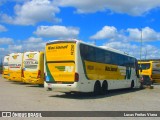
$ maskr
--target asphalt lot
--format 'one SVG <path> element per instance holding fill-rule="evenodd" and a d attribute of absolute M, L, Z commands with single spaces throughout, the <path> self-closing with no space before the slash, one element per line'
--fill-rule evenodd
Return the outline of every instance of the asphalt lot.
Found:
<path fill-rule="evenodd" d="M 78 94 L 66 95 L 63 93 L 48 91 L 45 88 L 34 85 L 32 85 L 21 83 L 11 81 L 4 79 L 3 79 L 0 74 L 0 111 L 160 111 L 160 85 L 153 85 L 155 89 L 141 89 L 143 90 L 136 89 L 132 90 L 128 89 L 116 90 L 110 91 L 107 95 L 103 96 L 99 96 L 95 97 L 88 93 L 84 94 Z"/>

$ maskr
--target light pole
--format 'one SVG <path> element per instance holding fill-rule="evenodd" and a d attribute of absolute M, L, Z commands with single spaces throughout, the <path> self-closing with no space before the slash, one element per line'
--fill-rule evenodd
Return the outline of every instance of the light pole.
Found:
<path fill-rule="evenodd" d="M 140 60 L 141 62 L 142 52 L 142 27 L 141 30 L 141 38 L 140 45 L 141 43 L 140 48 Z"/>
<path fill-rule="evenodd" d="M 147 58 L 147 53 L 148 55 L 147 50 L 147 48 L 145 48 L 146 52 L 145 53 L 145 61 Z"/>
<path fill-rule="evenodd" d="M 141 29 L 141 33 L 140 40 L 141 38 L 140 45 L 140 67 L 139 65 L 140 69 L 140 74 L 141 76 L 142 69 L 141 62 L 143 61 L 141 60 L 142 54 L 142 27 Z"/>

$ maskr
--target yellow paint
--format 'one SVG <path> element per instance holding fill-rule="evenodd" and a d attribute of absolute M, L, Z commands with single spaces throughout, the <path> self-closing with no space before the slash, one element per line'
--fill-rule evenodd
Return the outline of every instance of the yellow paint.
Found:
<path fill-rule="evenodd" d="M 3 69 L 3 72 L 2 77 L 8 79 L 10 77 L 8 76 L 9 72 L 8 69 Z"/>
<path fill-rule="evenodd" d="M 74 82 L 75 70 L 75 53 L 76 45 L 75 43 L 71 43 L 67 42 L 69 43 L 58 43 L 50 44 L 46 46 L 46 59 L 48 68 L 50 73 L 51 73 L 50 77 L 52 77 L 53 81 L 66 82 Z"/>
<path fill-rule="evenodd" d="M 138 62 L 139 66 L 141 64 L 148 64 L 146 63 L 150 64 L 150 68 L 149 69 L 141 70 L 143 71 L 139 70 L 139 74 L 142 75 L 149 75 L 151 78 L 152 72 L 152 62 L 150 61 L 148 62 Z"/>
<path fill-rule="evenodd" d="M 2 77 L 8 79 L 9 75 L 8 77 L 9 72 L 9 68 L 8 64 L 9 60 L 9 56 L 8 55 L 4 57 L 3 64 L 3 70 Z"/>
<path fill-rule="evenodd" d="M 109 80 L 124 80 L 125 78 L 125 67 L 121 68 L 120 68 L 116 65 L 112 65 L 100 63 L 85 61 L 85 66 L 87 77 L 91 80 L 106 80 L 104 79 Z"/>
<path fill-rule="evenodd" d="M 33 59 L 35 54 L 37 53 L 30 53 L 27 55 L 29 59 Z"/>
<path fill-rule="evenodd" d="M 156 62 L 154 61 L 149 61 L 145 62 L 147 61 L 141 62 L 139 60 L 138 64 L 140 65 L 141 64 L 149 63 L 150 64 L 150 68 L 148 69 L 143 70 L 145 69 L 141 70 L 143 71 L 139 70 L 139 74 L 142 75 L 147 75 L 152 79 L 150 80 L 158 83 L 160 83 L 160 73 L 154 74 L 153 73 L 153 68 L 155 67 L 153 67 L 155 63 L 158 63 L 154 66 L 160 69 L 159 66 L 160 68 L 160 61 L 159 64 L 157 60 Z"/>
<path fill-rule="evenodd" d="M 18 59 L 16 58 L 20 55 L 13 55 L 13 57 L 12 55 L 13 59 Z"/>
<path fill-rule="evenodd" d="M 23 53 L 11 53 L 9 56 L 9 64 L 8 62 L 9 66 L 9 78 L 8 79 L 12 81 L 15 81 L 22 82 L 22 77 L 21 79 L 22 71 L 22 65 Z"/>
<path fill-rule="evenodd" d="M 54 78 L 54 79 L 57 83 L 58 81 L 63 82 L 74 82 L 75 68 L 75 67 L 74 63 L 50 63 L 48 64 L 49 68 L 49 69 L 51 73 Z M 58 69 L 58 67 L 62 67 L 64 69 L 62 70 Z M 68 68 L 70 69 L 67 69 Z"/>
<path fill-rule="evenodd" d="M 9 70 L 9 79 L 8 77 L 9 80 L 21 82 L 22 81 L 21 74 L 21 70 L 16 70 L 18 71 L 14 70 Z"/>
<path fill-rule="evenodd" d="M 45 78 L 44 73 L 44 52 L 32 52 L 34 53 L 30 52 L 26 52 L 28 53 L 24 53 L 23 66 L 23 73 L 24 77 L 23 75 L 22 79 L 24 83 L 37 84 L 44 84 L 44 76 Z M 38 61 L 37 68 L 35 69 L 29 69 L 25 68 L 25 63 L 24 63 L 26 59 L 32 59 Z M 38 76 L 38 73 L 40 69 L 40 76 Z M 36 55 L 37 53 L 37 57 Z"/>
<path fill-rule="evenodd" d="M 24 71 L 24 76 L 26 77 L 22 77 L 24 83 L 35 84 L 44 84 L 44 71 L 43 74 L 41 72 L 41 76 L 42 77 L 38 78 L 37 79 L 38 71 L 30 72 L 32 71 Z"/>
<path fill-rule="evenodd" d="M 74 43 L 58 43 L 56 44 L 51 44 L 46 46 L 46 60 L 49 61 L 61 61 L 74 60 L 75 58 L 75 54 L 76 44 Z"/>

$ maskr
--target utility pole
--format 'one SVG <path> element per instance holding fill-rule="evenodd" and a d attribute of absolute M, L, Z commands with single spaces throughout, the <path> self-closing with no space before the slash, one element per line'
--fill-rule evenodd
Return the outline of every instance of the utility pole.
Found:
<path fill-rule="evenodd" d="M 140 69 L 140 74 L 141 76 L 142 68 L 141 64 L 142 60 L 141 62 L 142 58 L 141 59 L 142 55 L 142 28 L 141 26 L 141 30 L 140 43 L 140 67 L 139 65 Z"/>
<path fill-rule="evenodd" d="M 141 35 L 140 48 L 140 62 L 142 58 L 142 27 L 141 30 Z"/>
<path fill-rule="evenodd" d="M 147 58 L 147 47 L 146 49 L 145 56 L 145 61 Z"/>

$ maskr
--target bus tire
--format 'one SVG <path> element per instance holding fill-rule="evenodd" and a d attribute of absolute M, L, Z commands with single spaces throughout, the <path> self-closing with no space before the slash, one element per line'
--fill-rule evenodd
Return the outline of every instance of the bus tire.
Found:
<path fill-rule="evenodd" d="M 101 94 L 101 85 L 99 81 L 96 81 L 94 87 L 94 92 L 93 92 L 95 96 L 96 96 Z"/>
<path fill-rule="evenodd" d="M 132 80 L 130 88 L 133 89 L 134 87 L 134 81 Z"/>
<path fill-rule="evenodd" d="M 102 86 L 102 92 L 101 90 L 102 94 L 103 95 L 107 94 L 108 90 L 108 85 L 107 81 L 103 81 Z"/>

